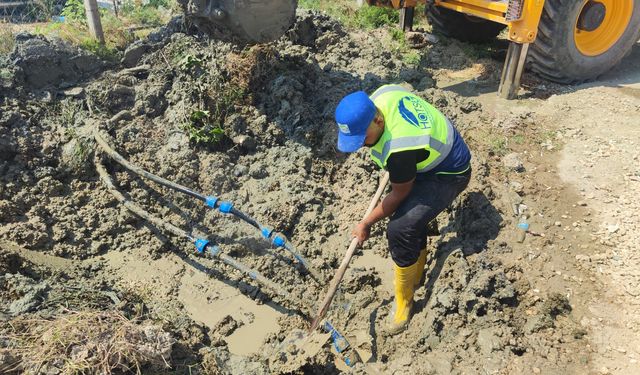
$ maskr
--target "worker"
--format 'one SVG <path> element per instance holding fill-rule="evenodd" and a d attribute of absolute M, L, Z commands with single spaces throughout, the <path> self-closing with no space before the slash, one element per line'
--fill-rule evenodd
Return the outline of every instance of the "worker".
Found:
<path fill-rule="evenodd" d="M 336 107 L 335 118 L 339 129 L 337 147 L 342 152 L 354 152 L 365 146 L 370 149 L 370 156 L 379 167 L 388 170 L 392 191 L 374 208 L 372 212 L 354 227 L 352 234 L 361 244 L 369 238 L 372 225 L 386 217 L 390 217 L 386 232 L 391 256 L 394 263 L 395 305 L 388 323 L 387 332 L 392 335 L 405 331 L 411 317 L 414 292 L 420 285 L 426 260 L 427 224 L 451 204 L 456 197 L 468 186 L 471 173 L 470 162 L 471 154 L 460 134 L 446 117 L 429 103 L 401 86 L 385 84 L 369 96 L 363 91 L 354 92 L 344 97 Z"/>

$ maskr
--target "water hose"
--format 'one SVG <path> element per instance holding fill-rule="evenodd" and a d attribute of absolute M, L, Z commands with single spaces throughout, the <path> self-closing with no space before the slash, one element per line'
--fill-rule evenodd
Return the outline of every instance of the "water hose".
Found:
<path fill-rule="evenodd" d="M 257 271 L 237 260 L 221 252 L 219 247 L 210 243 L 210 241 L 204 238 L 196 238 L 184 230 L 151 214 L 126 197 L 119 191 L 105 167 L 96 157 L 94 163 L 101 180 L 108 190 L 123 206 L 136 215 L 156 226 L 165 230 L 179 237 L 186 238 L 195 245 L 196 249 L 199 254 L 206 254 L 219 259 L 224 263 L 232 267 L 248 276 L 252 279 L 299 306 L 307 307 L 302 301 L 294 297 L 282 287 L 264 276 Z"/>
<path fill-rule="evenodd" d="M 105 153 L 122 166 L 133 173 L 151 180 L 161 185 L 203 201 L 209 208 L 216 209 L 225 214 L 231 214 L 244 221 L 260 231 L 261 235 L 277 248 L 283 248 L 294 256 L 294 257 L 309 273 L 315 281 L 320 283 L 324 280 L 321 274 L 303 257 L 296 250 L 284 237 L 268 227 L 260 225 L 257 221 L 248 215 L 238 210 L 234 207 L 232 202 L 226 201 L 222 201 L 218 198 L 213 196 L 205 196 L 186 187 L 153 174 L 131 163 L 112 148 L 106 140 L 109 136 L 96 129 L 94 132 L 94 137 L 97 143 Z"/>
<path fill-rule="evenodd" d="M 283 288 L 248 266 L 221 252 L 218 246 L 211 244 L 209 240 L 202 238 L 196 238 L 184 230 L 151 214 L 129 199 L 118 190 L 112 178 L 97 155 L 94 162 L 97 171 L 101 180 L 108 190 L 123 206 L 136 215 L 149 222 L 155 226 L 165 230 L 179 237 L 186 238 L 195 245 L 196 249 L 199 254 L 208 254 L 215 258 L 219 259 L 226 264 L 247 275 L 252 279 L 268 288 L 289 301 L 302 310 L 303 314 L 308 314 L 312 312 L 312 306 L 304 301 L 293 296 Z M 325 319 L 322 323 L 322 330 L 330 334 L 334 349 L 340 354 L 344 353 L 352 346 L 340 331 L 333 326 L 330 321 Z M 357 357 L 344 355 L 346 365 L 353 366 L 358 359 Z"/>

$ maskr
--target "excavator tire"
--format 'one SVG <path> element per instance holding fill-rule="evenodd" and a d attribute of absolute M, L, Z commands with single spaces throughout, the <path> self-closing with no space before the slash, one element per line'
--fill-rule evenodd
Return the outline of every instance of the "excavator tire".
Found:
<path fill-rule="evenodd" d="M 505 27 L 504 25 L 471 16 L 433 5 L 427 5 L 426 10 L 426 14 L 427 20 L 432 27 L 434 33 L 468 42 L 477 43 L 485 42 L 494 39 Z"/>
<path fill-rule="evenodd" d="M 546 0 L 540 22 L 536 41 L 531 46 L 528 53 L 528 64 L 531 70 L 546 79 L 561 83 L 575 83 L 595 78 L 609 70 L 628 54 L 640 37 L 640 0 L 603 0 L 593 1 L 571 0 Z M 589 21 L 578 28 L 579 22 L 584 22 L 586 7 L 594 5 L 606 9 L 604 20 Z"/>

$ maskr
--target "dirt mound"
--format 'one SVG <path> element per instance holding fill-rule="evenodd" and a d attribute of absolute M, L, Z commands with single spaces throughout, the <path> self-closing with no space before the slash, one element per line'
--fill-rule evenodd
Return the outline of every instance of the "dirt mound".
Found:
<path fill-rule="evenodd" d="M 17 70 L 15 74 L 16 85 L 29 89 L 39 89 L 51 86 L 62 88 L 68 87 L 105 69 L 107 64 L 94 55 L 80 49 L 58 39 L 47 39 L 42 36 L 38 36 L 20 32 L 15 38 L 16 42 L 14 50 L 9 58 Z"/>

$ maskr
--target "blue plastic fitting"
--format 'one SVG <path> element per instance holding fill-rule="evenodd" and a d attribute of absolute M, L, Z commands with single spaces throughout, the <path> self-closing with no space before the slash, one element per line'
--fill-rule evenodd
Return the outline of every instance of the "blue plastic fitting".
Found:
<path fill-rule="evenodd" d="M 205 239 L 196 239 L 194 242 L 194 244 L 198 252 L 198 253 L 202 254 L 208 245 L 211 242 Z"/>
<path fill-rule="evenodd" d="M 257 276 L 256 272 L 252 271 L 247 274 L 251 277 L 251 278 L 255 280 L 257 277 Z"/>
<path fill-rule="evenodd" d="M 219 247 L 214 245 L 215 246 L 210 246 L 209 249 L 210 255 L 215 257 L 216 256 L 220 253 L 220 249 Z"/>
<path fill-rule="evenodd" d="M 208 207 L 212 208 L 216 208 L 216 205 L 219 200 L 219 198 L 212 196 L 207 196 L 205 202 Z"/>
<path fill-rule="evenodd" d="M 233 208 L 233 204 L 230 202 L 226 201 L 224 202 L 220 202 L 218 208 L 220 212 L 225 213 L 230 213 Z"/>
<path fill-rule="evenodd" d="M 274 230 L 267 227 L 262 227 L 261 230 L 261 232 L 264 238 L 269 239 L 272 235 L 273 231 Z"/>
<path fill-rule="evenodd" d="M 283 247 L 287 241 L 281 236 L 275 235 L 272 242 L 276 247 Z"/>

